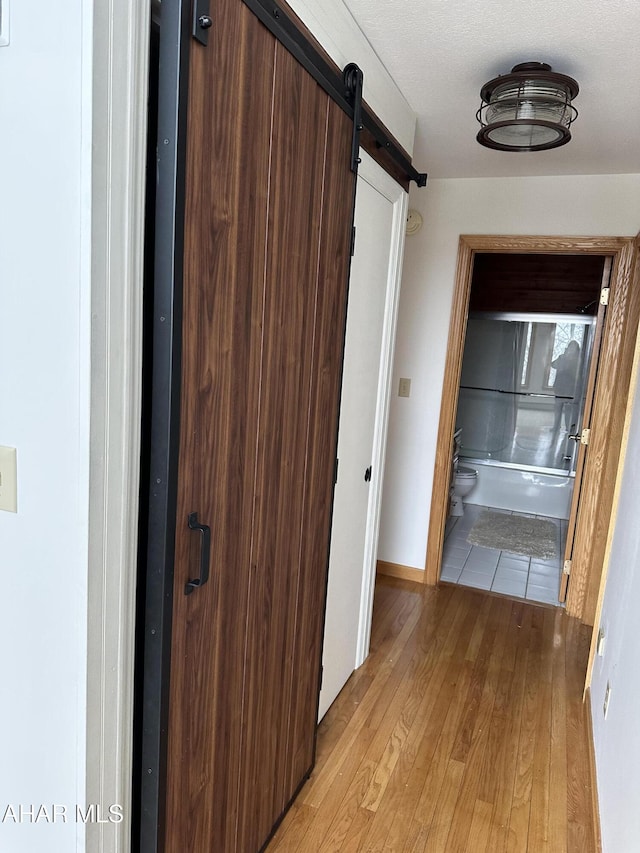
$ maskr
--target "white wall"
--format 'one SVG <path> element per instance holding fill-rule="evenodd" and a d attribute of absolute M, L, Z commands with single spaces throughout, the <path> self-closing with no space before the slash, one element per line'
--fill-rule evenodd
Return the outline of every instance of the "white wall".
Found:
<path fill-rule="evenodd" d="M 604 853 L 636 853 L 640 843 L 640 784 L 639 780 L 640 754 L 640 731 L 638 711 L 640 707 L 640 633 L 638 629 L 638 613 L 640 609 L 640 530 L 637 517 L 640 500 L 640 396 L 636 393 L 629 433 L 617 520 L 612 542 L 608 578 L 600 624 L 606 635 L 604 656 L 596 656 L 591 686 L 591 700 L 601 824 Z M 603 714 L 603 703 L 607 682 L 612 685 L 607 720 Z"/>
<path fill-rule="evenodd" d="M 71 811 L 84 800 L 87 548 L 89 384 L 89 261 L 91 26 L 90 4 L 76 0 L 53 4 L 11 3 L 11 45 L 0 48 L 0 163 L 0 319 L 0 444 L 18 447 L 18 513 L 0 512 L 0 648 L 2 652 L 2 699 L 0 703 L 0 822 L 8 805 L 65 805 Z M 0 823 L 0 848 L 15 853 L 63 853 L 83 849 L 83 829 L 72 817 L 66 822 L 30 824 L 28 818 L 20 825 L 6 819 Z"/>
<path fill-rule="evenodd" d="M 640 228 L 640 175 L 502 179 L 454 179 L 430 181 L 425 189 L 411 188 L 410 206 L 422 212 L 425 224 L 418 234 L 407 239 L 394 370 L 394 395 L 392 404 L 384 490 L 379 559 L 424 570 L 436 441 L 459 235 L 464 234 L 496 234 L 606 236 L 635 235 Z M 412 381 L 410 398 L 397 398 L 398 378 L 409 377 Z"/>

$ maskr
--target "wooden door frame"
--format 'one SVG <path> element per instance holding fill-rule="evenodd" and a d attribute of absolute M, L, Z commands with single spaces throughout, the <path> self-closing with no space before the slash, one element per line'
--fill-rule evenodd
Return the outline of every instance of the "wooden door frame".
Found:
<path fill-rule="evenodd" d="M 424 582 L 433 585 L 438 582 L 446 520 L 452 446 L 475 253 L 546 254 L 586 254 L 608 256 L 613 259 L 610 287 L 609 309 L 604 328 L 600 365 L 595 394 L 590 450 L 585 469 L 582 500 L 578 516 L 574 566 L 566 605 L 567 613 L 588 624 L 594 623 L 609 527 L 612 520 L 616 474 L 622 445 L 624 424 L 640 311 L 640 294 L 632 287 L 635 257 L 634 237 L 581 237 L 461 235 L 459 243 L 434 471 Z"/>

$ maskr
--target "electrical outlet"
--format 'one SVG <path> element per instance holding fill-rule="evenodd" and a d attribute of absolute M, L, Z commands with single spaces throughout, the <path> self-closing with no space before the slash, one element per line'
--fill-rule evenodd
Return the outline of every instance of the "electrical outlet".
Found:
<path fill-rule="evenodd" d="M 399 383 L 399 387 L 398 396 L 407 398 L 410 397 L 411 378 L 400 378 Z"/>
<path fill-rule="evenodd" d="M 607 717 L 610 699 L 611 691 L 611 686 L 609 682 L 607 682 L 604 699 L 603 706 L 603 711 L 604 719 L 608 718 Z"/>
<path fill-rule="evenodd" d="M 17 475 L 16 452 L 15 448 L 0 446 L 0 510 L 12 512 L 17 512 Z"/>

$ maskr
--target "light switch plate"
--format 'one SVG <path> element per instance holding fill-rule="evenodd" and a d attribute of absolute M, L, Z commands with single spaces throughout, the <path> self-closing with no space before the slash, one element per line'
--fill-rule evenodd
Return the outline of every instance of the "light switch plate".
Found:
<path fill-rule="evenodd" d="M 16 448 L 0 446 L 0 510 L 12 512 L 17 512 L 17 455 Z"/>
<path fill-rule="evenodd" d="M 5 46 L 9 44 L 9 0 L 0 0 L 0 46 Z"/>
<path fill-rule="evenodd" d="M 411 378 L 400 378 L 399 383 L 399 387 L 398 396 L 407 398 L 410 397 Z"/>

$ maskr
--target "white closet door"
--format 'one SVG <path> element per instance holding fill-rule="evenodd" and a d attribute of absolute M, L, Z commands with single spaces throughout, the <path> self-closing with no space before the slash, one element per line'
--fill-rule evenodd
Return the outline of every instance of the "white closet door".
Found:
<path fill-rule="evenodd" d="M 334 503 L 323 656 L 323 684 L 320 696 L 319 718 L 323 717 L 351 674 L 368 654 L 384 457 L 389 399 L 389 387 L 395 330 L 407 201 L 407 194 L 370 158 L 363 152 L 357 184 L 355 219 L 356 231 L 355 251 L 351 269 L 338 445 L 338 474 Z M 372 470 L 370 480 L 364 478 L 368 468 Z"/>

